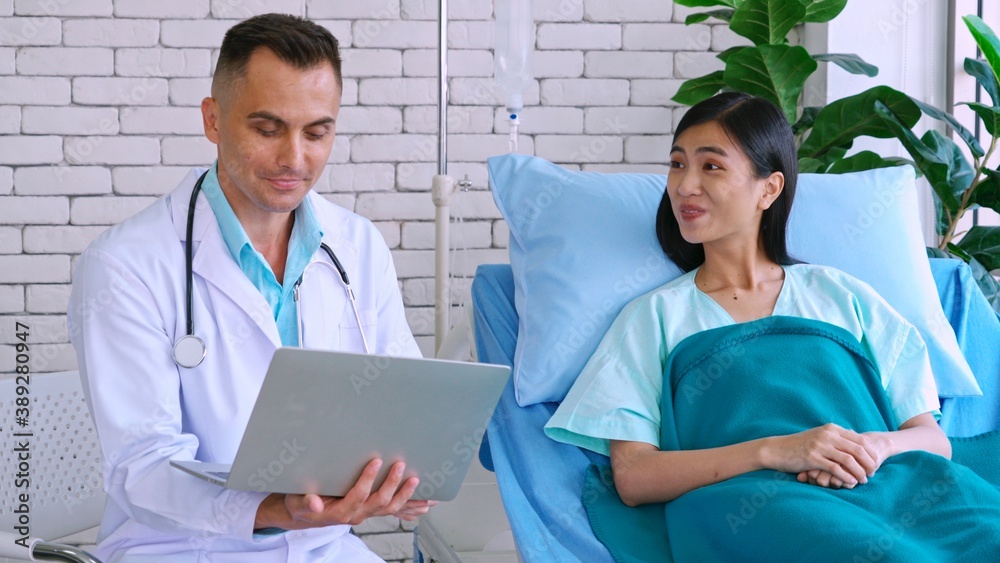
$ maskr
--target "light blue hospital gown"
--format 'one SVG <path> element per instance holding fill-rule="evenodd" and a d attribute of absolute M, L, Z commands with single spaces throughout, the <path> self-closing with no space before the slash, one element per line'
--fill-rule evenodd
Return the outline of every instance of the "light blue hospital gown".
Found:
<path fill-rule="evenodd" d="M 735 320 L 717 303 L 694 284 L 696 269 L 635 300 L 624 308 L 560 406 L 545 427 L 546 434 L 554 439 L 608 455 L 611 439 L 659 445 L 663 368 L 670 351 L 684 339 L 697 332 L 734 324 Z M 894 415 L 900 424 L 919 414 L 931 412 L 938 416 L 940 406 L 925 344 L 916 329 L 891 308 L 870 286 L 836 269 L 823 266 L 800 264 L 784 267 L 785 279 L 773 311 L 774 315 L 801 317 L 830 323 L 851 332 L 869 351 L 878 369 Z"/>

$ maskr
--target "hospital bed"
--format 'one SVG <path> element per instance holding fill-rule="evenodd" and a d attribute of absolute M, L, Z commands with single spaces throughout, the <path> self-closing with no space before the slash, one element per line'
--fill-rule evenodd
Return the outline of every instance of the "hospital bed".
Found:
<path fill-rule="evenodd" d="M 559 403 L 543 402 L 520 407 L 512 375 L 493 414 L 480 454 L 483 466 L 494 471 L 519 558 L 527 562 L 576 561 L 613 561 L 608 551 L 594 535 L 581 499 L 586 469 L 590 464 L 609 464 L 608 458 L 549 439 L 542 430 Z M 966 437 L 1000 429 L 1000 318 L 977 287 L 969 266 L 956 259 L 929 259 L 930 273 L 945 317 L 984 396 L 943 398 L 940 424 L 950 437 Z M 524 283 L 510 264 L 480 265 L 471 288 L 475 350 L 478 361 L 515 367 L 520 323 L 516 301 L 517 283 Z M 523 269 L 526 254 L 542 254 L 553 249 L 536 248 L 524 243 L 529 248 L 511 249 L 512 262 L 516 251 Z M 955 442 L 954 458 L 958 461 L 971 456 L 963 443 Z M 549 186 L 544 182 L 535 182 L 532 189 L 543 195 Z M 570 194 L 570 188 L 562 185 L 556 197 Z M 535 197 L 534 204 L 549 205 L 544 198 Z M 514 211 L 501 209 L 508 220 Z M 491 167 L 491 187 L 495 190 L 493 172 Z M 502 196 L 494 195 L 503 209 Z"/>
<path fill-rule="evenodd" d="M 558 405 L 547 403 L 518 407 L 511 381 L 504 391 L 488 429 L 488 440 L 480 456 L 494 469 L 518 550 L 524 561 L 612 561 L 610 555 L 593 534 L 581 500 L 585 469 L 592 463 L 608 463 L 605 457 L 549 439 L 541 430 Z M 942 424 L 951 436 L 966 436 L 999 428 L 1000 396 L 995 392 L 1000 385 L 1000 319 L 974 286 L 968 266 L 958 260 L 930 259 L 942 304 L 986 396 L 979 399 L 947 399 L 942 406 Z M 518 319 L 514 304 L 514 280 L 510 265 L 483 265 L 477 270 L 472 289 L 475 318 L 475 335 L 479 361 L 513 366 Z"/>

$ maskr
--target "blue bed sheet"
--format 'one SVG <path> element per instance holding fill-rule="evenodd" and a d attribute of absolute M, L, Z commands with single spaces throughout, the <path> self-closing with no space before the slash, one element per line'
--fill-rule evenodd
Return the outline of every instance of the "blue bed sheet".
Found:
<path fill-rule="evenodd" d="M 486 467 L 495 469 L 502 498 L 521 555 L 525 563 L 563 561 L 612 562 L 611 555 L 593 534 L 581 500 L 586 468 L 591 463 L 608 463 L 607 458 L 546 438 L 542 429 L 558 405 L 549 402 L 521 408 L 514 398 L 512 381 L 509 381 L 494 412 L 480 456 Z M 942 406 L 942 426 L 950 436 L 968 436 L 1000 428 L 1000 319 L 979 292 L 967 266 L 959 260 L 931 259 L 932 269 L 944 310 L 956 332 L 958 340 L 984 392 L 984 397 L 946 400 Z M 472 288 L 475 321 L 475 339 L 479 361 L 512 366 L 518 329 L 518 318 L 514 305 L 514 282 L 509 264 L 479 266 Z"/>
<path fill-rule="evenodd" d="M 1000 316 L 994 311 L 977 286 L 969 267 L 959 260 L 945 259 L 931 259 L 932 270 L 944 311 L 955 332 L 959 344 L 983 392 L 983 397 L 956 398 L 943 400 L 941 426 L 949 436 L 957 437 L 971 436 L 1000 428 Z"/>

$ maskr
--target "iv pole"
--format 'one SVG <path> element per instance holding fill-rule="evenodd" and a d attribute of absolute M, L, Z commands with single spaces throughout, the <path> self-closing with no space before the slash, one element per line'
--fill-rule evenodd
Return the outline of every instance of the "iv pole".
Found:
<path fill-rule="evenodd" d="M 438 66 L 439 88 L 438 115 L 438 174 L 432 178 L 432 197 L 436 210 L 435 221 L 436 229 L 435 252 L 435 337 L 434 350 L 436 356 L 450 327 L 450 311 L 451 307 L 449 274 L 450 226 L 450 199 L 455 190 L 455 180 L 447 174 L 447 109 L 448 95 L 447 72 L 447 0 L 439 0 L 439 62 Z"/>

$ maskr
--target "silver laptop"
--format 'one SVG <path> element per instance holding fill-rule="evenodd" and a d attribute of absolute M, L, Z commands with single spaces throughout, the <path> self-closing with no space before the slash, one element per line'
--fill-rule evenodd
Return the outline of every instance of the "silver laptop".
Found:
<path fill-rule="evenodd" d="M 365 465 L 376 457 L 384 460 L 375 484 L 380 486 L 395 460 L 406 462 L 406 477 L 416 476 L 421 479 L 413 499 L 453 500 L 477 451 L 511 368 L 506 366 L 415 358 L 402 358 L 280 347 L 271 362 L 232 466 L 191 461 L 171 461 L 172 465 L 201 478 L 234 489 L 266 492 L 344 496 L 359 478 Z"/>

